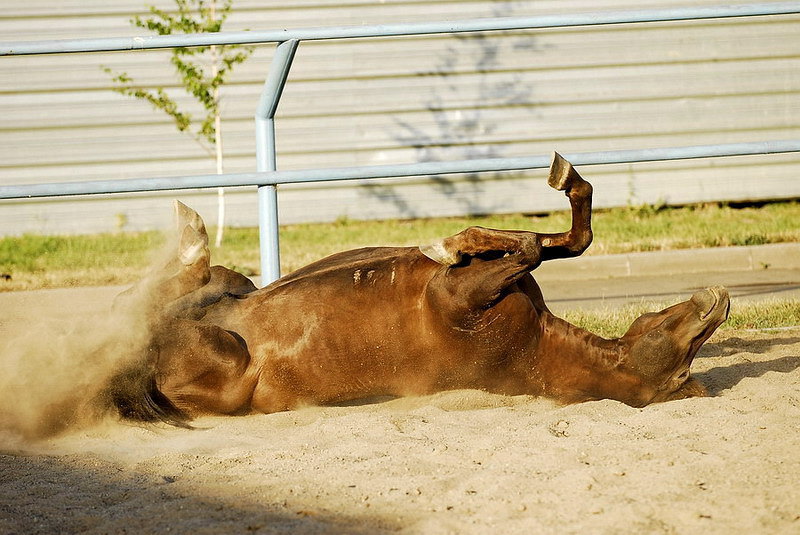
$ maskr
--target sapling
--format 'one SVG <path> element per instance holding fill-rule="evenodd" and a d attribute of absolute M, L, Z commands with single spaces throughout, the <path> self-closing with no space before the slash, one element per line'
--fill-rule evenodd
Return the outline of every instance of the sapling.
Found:
<path fill-rule="evenodd" d="M 183 89 L 203 107 L 204 115 L 196 120 L 191 113 L 180 108 L 177 102 L 161 87 L 146 87 L 138 84 L 125 72 L 118 73 L 107 67 L 103 69 L 111 75 L 115 85 L 111 89 L 121 94 L 146 101 L 172 118 L 177 129 L 192 136 L 215 161 L 217 174 L 222 174 L 224 170 L 221 118 L 221 103 L 220 88 L 224 85 L 235 66 L 245 61 L 253 53 L 254 47 L 237 45 L 211 45 L 195 47 L 176 47 L 171 49 L 171 63 Z M 231 12 L 233 0 L 174 0 L 177 12 L 168 12 L 153 6 L 149 6 L 149 17 L 135 16 L 130 22 L 135 26 L 162 35 L 219 32 Z M 225 208 L 224 187 L 218 189 L 218 213 L 215 243 L 218 248 L 222 243 L 225 221 Z"/>

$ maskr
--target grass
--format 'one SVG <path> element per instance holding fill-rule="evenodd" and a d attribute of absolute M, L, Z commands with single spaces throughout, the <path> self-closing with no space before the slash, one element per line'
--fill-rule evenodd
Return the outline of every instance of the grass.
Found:
<path fill-rule="evenodd" d="M 117 284 L 130 282 L 136 279 L 147 264 L 153 253 L 166 239 L 159 233 L 129 233 L 69 236 L 48 236 L 28 235 L 20 237 L 8 237 L 0 239 L 0 274 L 6 282 L 0 281 L 0 290 L 15 290 L 82 285 Z"/>
<path fill-rule="evenodd" d="M 675 208 L 653 206 L 597 211 L 594 216 L 595 241 L 586 254 L 600 254 L 800 241 L 800 202 L 785 202 L 739 208 L 727 205 L 713 204 Z M 156 231 L 78 236 L 26 236 L 0 238 L 0 291 L 20 290 L 52 287 L 127 284 L 137 279 L 152 259 L 154 251 L 165 242 L 165 237 Z M 356 221 L 343 219 L 334 223 L 292 225 L 281 227 L 282 269 L 286 273 L 334 252 L 367 245 L 418 245 L 455 233 L 470 225 L 510 229 L 527 229 L 545 232 L 555 232 L 567 229 L 570 223 L 568 212 L 558 212 L 545 216 L 506 215 L 401 221 Z M 250 276 L 258 273 L 258 230 L 251 228 L 228 229 L 223 247 L 212 250 L 212 262 L 232 267 Z"/>
<path fill-rule="evenodd" d="M 729 317 L 719 330 L 763 329 L 800 326 L 800 299 L 780 299 L 753 303 L 745 302 L 734 303 L 731 308 Z M 645 303 L 622 307 L 593 310 L 580 310 L 568 311 L 563 318 L 572 323 L 606 338 L 615 338 L 623 335 L 636 317 L 646 312 L 658 311 L 673 303 Z"/>
<path fill-rule="evenodd" d="M 783 202 L 758 206 L 738 207 L 714 204 L 676 208 L 647 206 L 594 212 L 595 241 L 586 254 L 603 254 L 688 248 L 762 244 L 800 240 L 800 202 Z M 77 236 L 26 236 L 0 238 L 0 291 L 75 286 L 126 284 L 137 280 L 167 238 L 157 231 Z M 362 222 L 343 219 L 331 224 L 288 225 L 281 228 L 282 264 L 285 273 L 335 252 L 368 245 L 418 245 L 455 233 L 470 225 L 549 232 L 561 231 L 569 227 L 569 213 L 559 212 L 546 216 L 505 215 L 401 221 Z M 737 303 L 723 329 L 757 329 L 800 325 L 800 300 L 782 300 L 750 304 Z M 621 336 L 635 318 L 644 312 L 657 310 L 667 305 L 653 303 L 596 311 L 576 311 L 568 313 L 564 319 L 606 337 Z M 228 229 L 223 247 L 211 250 L 213 261 L 250 275 L 258 274 L 258 233 L 256 228 Z"/>
<path fill-rule="evenodd" d="M 594 243 L 585 254 L 605 254 L 676 249 L 745 245 L 800 241 L 800 201 L 739 208 L 715 204 L 674 208 L 643 206 L 645 207 L 596 211 L 593 215 Z M 284 227 L 281 234 L 284 272 L 296 269 L 309 262 L 337 251 L 364 245 L 419 245 L 456 233 L 470 225 L 507 229 L 526 229 L 544 232 L 559 232 L 570 228 L 570 213 L 563 211 L 544 216 L 502 215 L 480 217 L 378 222 L 344 221 L 325 225 L 295 225 Z"/>

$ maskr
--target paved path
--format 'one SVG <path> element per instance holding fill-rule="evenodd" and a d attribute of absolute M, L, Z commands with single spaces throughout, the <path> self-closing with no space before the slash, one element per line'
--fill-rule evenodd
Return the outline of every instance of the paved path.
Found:
<path fill-rule="evenodd" d="M 724 286 L 730 291 L 733 301 L 755 301 L 779 298 L 800 298 L 800 243 L 786 243 L 757 246 L 698 249 L 586 257 L 548 262 L 535 271 L 535 275 L 553 312 L 578 308 L 593 309 L 647 301 L 672 303 L 687 299 L 697 290 L 712 286 Z"/>
<path fill-rule="evenodd" d="M 571 309 L 594 309 L 619 306 L 631 303 L 652 302 L 672 304 L 688 298 L 697 290 L 712 286 L 725 286 L 731 294 L 733 303 L 745 301 L 758 301 L 777 298 L 792 298 L 800 300 L 800 270 L 765 270 L 754 272 L 711 272 L 673 275 L 667 274 L 659 276 L 623 277 L 574 281 L 561 281 L 543 278 L 539 282 L 549 306 L 556 314 Z"/>

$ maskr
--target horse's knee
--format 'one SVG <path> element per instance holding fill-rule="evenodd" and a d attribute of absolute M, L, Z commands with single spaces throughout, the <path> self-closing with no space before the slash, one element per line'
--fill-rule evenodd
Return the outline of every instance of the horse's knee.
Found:
<path fill-rule="evenodd" d="M 591 228 L 575 230 L 570 231 L 570 236 L 568 248 L 575 256 L 582 254 L 591 244 L 593 240 L 593 233 Z"/>
<path fill-rule="evenodd" d="M 186 414 L 193 416 L 204 414 L 235 414 L 249 409 L 249 401 L 254 386 L 252 378 L 246 374 L 250 363 L 250 355 L 245 341 L 236 333 L 217 326 L 179 319 L 173 323 L 172 328 L 160 334 L 160 352 L 156 367 L 156 380 L 159 391 L 175 406 Z"/>

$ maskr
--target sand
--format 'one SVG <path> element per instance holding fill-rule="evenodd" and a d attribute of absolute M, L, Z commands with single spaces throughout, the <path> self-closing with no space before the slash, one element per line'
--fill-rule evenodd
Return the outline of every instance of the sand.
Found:
<path fill-rule="evenodd" d="M 48 439 L 30 440 L 8 429 L 0 429 L 0 533 L 293 533 L 615 533 L 800 533 L 800 329 L 717 333 L 701 351 L 692 369 L 713 395 L 635 409 L 610 400 L 562 407 L 545 400 L 463 391 L 337 407 L 312 407 L 284 413 L 198 420 L 196 430 L 125 424 L 109 418 Z M 44 392 L 12 391 L 7 387 L 1 400 L 6 416 Z M 43 381 L 49 391 L 68 390 L 57 366 L 43 366 L 31 379 Z M 77 331 L 64 330 L 56 344 L 69 354 L 67 339 Z M 0 324 L 0 335 L 6 337 L 23 322 Z"/>

